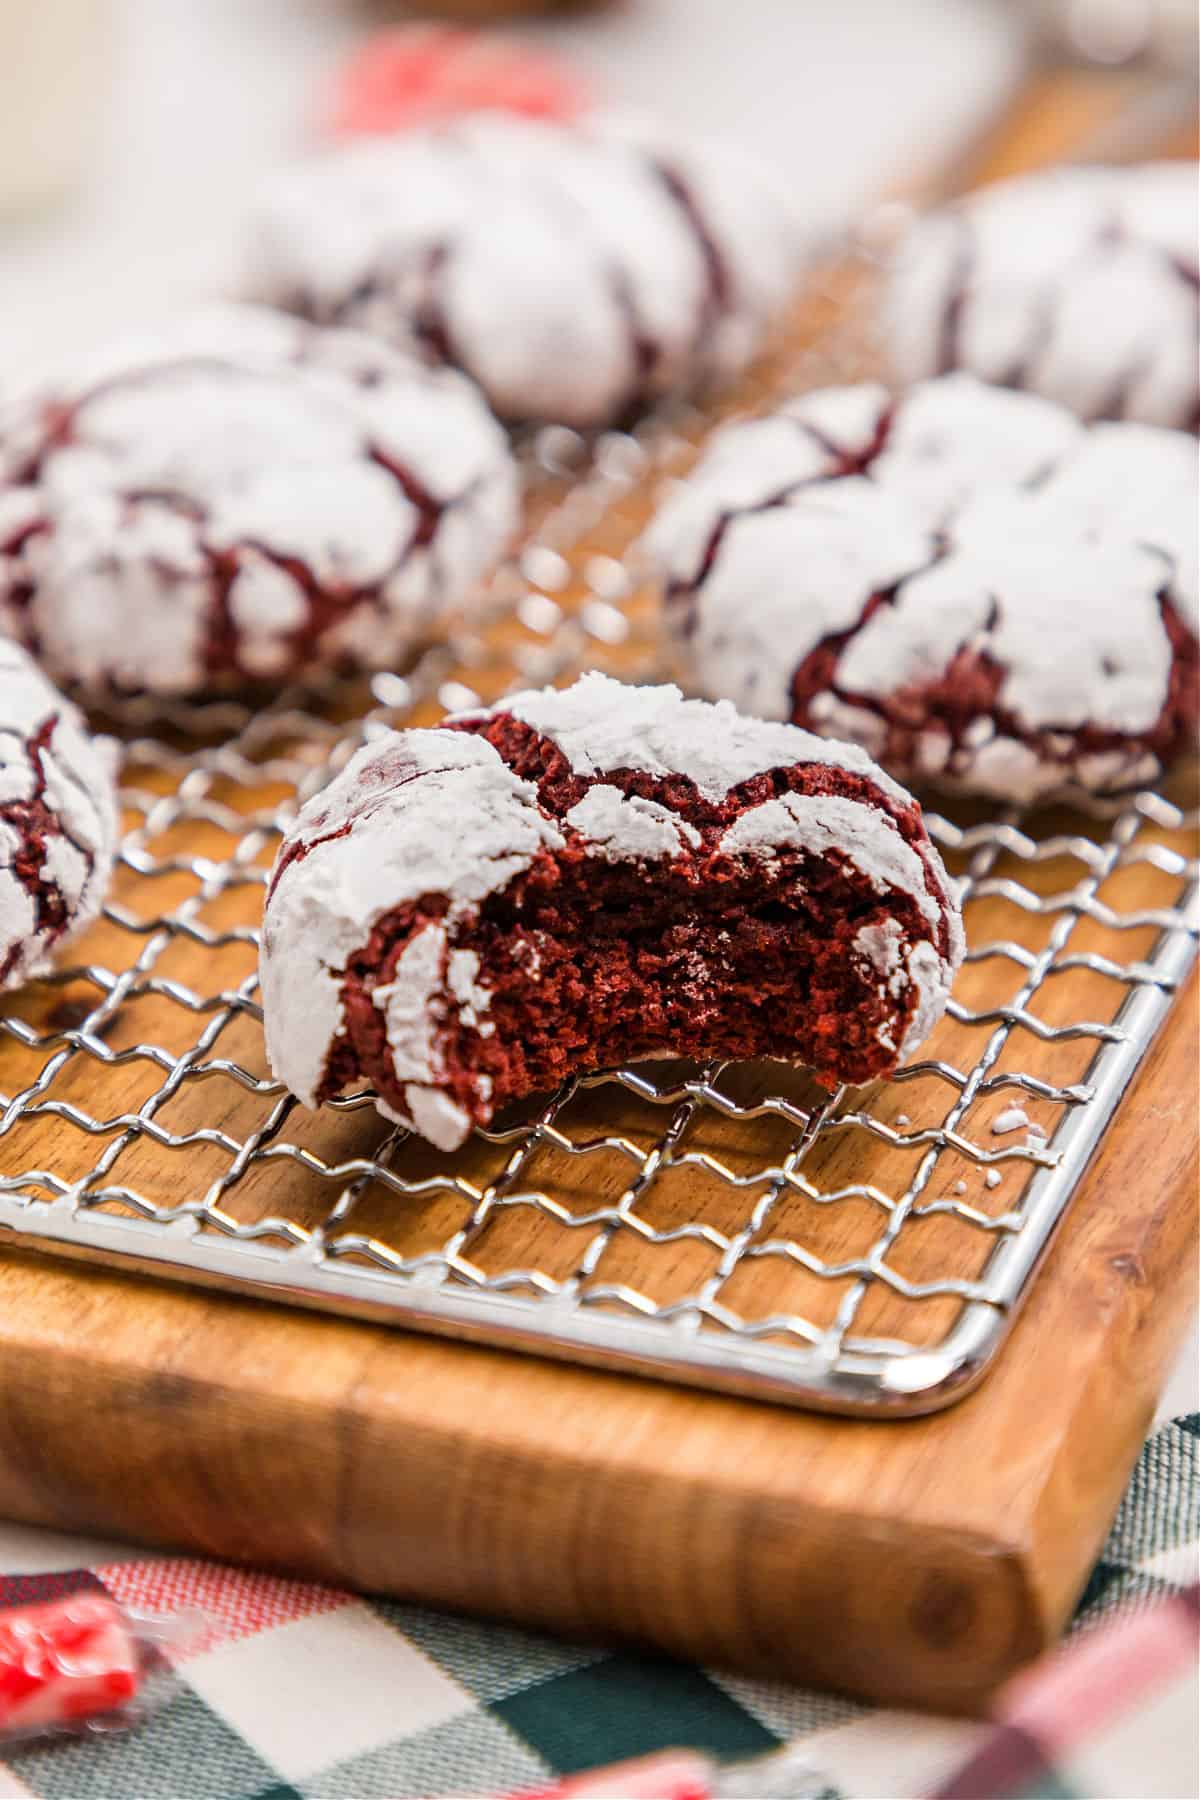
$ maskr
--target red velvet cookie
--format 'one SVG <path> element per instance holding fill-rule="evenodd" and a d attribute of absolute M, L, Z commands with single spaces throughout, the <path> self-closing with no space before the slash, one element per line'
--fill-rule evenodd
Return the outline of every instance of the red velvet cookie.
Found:
<path fill-rule="evenodd" d="M 1194 742 L 1200 701 L 1196 615 L 1197 475 L 1195 441 L 1187 434 L 1131 424 L 1084 426 L 1058 406 L 957 375 L 918 385 L 897 400 L 872 385 L 807 393 L 776 415 L 720 431 L 689 480 L 666 502 L 643 544 L 663 583 L 667 618 L 690 677 L 703 694 L 861 744 L 897 777 L 1022 801 L 1075 787 L 1110 793 L 1153 779 Z"/>
<path fill-rule="evenodd" d="M 988 381 L 1044 395 L 1085 419 L 1123 419 L 1195 431 L 1200 425 L 1200 272 L 1197 254 L 1197 208 L 1200 201 L 1196 163 L 1183 161 L 1132 167 L 1063 167 L 990 185 L 919 221 L 901 247 L 889 284 L 886 321 L 889 352 L 898 378 L 905 383 L 959 368 Z"/>
<path fill-rule="evenodd" d="M 309 1107 L 365 1081 L 374 1085 L 381 1110 L 447 1149 L 509 1102 L 583 1072 L 656 1055 L 780 1059 L 810 1065 L 827 1086 L 886 1076 L 918 1047 L 940 1015 L 964 947 L 958 903 L 914 801 L 856 749 L 681 696 L 675 687 L 630 688 L 593 673 L 565 691 L 528 692 L 435 729 L 402 731 L 368 745 L 303 812 L 277 858 L 265 912 L 260 972 L 268 1048 L 274 1072 Z"/>
<path fill-rule="evenodd" d="M 351 333 L 323 332 L 265 309 L 218 308 L 103 351 L 69 378 L 0 412 L 0 618 L 56 676 L 92 688 L 189 694 L 228 684 L 307 677 L 339 666 L 386 667 L 429 634 L 445 611 L 463 604 L 505 549 L 517 523 L 517 477 L 504 435 L 467 381 Z"/>
<path fill-rule="evenodd" d="M 109 882 L 118 834 L 116 798 L 108 759 L 88 734 L 78 711 L 56 691 L 17 644 L 0 637 L 0 988 L 13 987 L 42 972 L 52 951 L 97 916 Z"/>
<path fill-rule="evenodd" d="M 494 113 L 341 146 L 281 176 L 262 197 L 249 246 L 249 283 L 258 297 L 318 322 L 364 330 L 466 370 L 502 419 L 589 428 L 629 418 L 659 398 L 739 371 L 792 291 L 803 246 L 791 198 L 759 160 L 727 145 L 684 139 L 595 115 L 570 125 Z"/>

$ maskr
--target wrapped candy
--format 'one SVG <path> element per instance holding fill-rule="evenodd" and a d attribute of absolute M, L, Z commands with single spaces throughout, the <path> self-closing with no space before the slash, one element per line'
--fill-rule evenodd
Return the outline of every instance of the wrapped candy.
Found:
<path fill-rule="evenodd" d="M 589 111 L 593 99 L 584 82 L 558 58 L 505 38 L 449 26 L 415 24 L 382 31 L 368 37 L 336 75 L 321 121 L 325 135 L 341 138 L 392 132 L 434 124 L 478 111 L 500 111 L 563 122 Z"/>
<path fill-rule="evenodd" d="M 209 1622 L 193 1610 L 161 1622 L 128 1615 L 104 1592 L 85 1590 L 32 1606 L 0 1610 L 0 1743 L 94 1728 L 117 1728 L 134 1724 L 165 1698 L 170 1683 L 161 1647 L 208 1633 Z"/>
<path fill-rule="evenodd" d="M 733 1763 L 719 1763 L 699 1751 L 675 1749 L 570 1776 L 551 1787 L 507 1796 L 505 1800 L 772 1800 L 773 1795 L 790 1800 L 819 1800 L 833 1787 L 827 1776 L 812 1768 L 800 1744 L 790 1744 L 768 1754 Z"/>
<path fill-rule="evenodd" d="M 127 1620 L 113 1602 L 103 1595 L 86 1591 L 47 1603 L 0 1614 L 0 1734 L 29 1732 L 70 1723 L 123 1708 L 137 1696 L 141 1683 L 141 1654 Z"/>

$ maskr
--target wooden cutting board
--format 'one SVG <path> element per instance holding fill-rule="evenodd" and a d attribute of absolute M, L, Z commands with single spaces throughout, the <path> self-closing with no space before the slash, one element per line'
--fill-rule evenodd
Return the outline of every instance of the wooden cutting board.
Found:
<path fill-rule="evenodd" d="M 175 1286 L 13 1248 L 0 1251 L 0 1513 L 19 1520 L 225 1556 L 577 1635 L 653 1644 L 682 1656 L 944 1709 L 978 1709 L 997 1682 L 1052 1641 L 1070 1614 L 1127 1479 L 1194 1294 L 1196 987 L 1194 979 L 1150 1054 L 1075 1203 L 999 1363 L 975 1394 L 943 1414 L 903 1424 L 828 1419 Z M 1114 110 L 1119 89 L 1087 80 L 1036 86 L 978 165 L 988 175 L 1060 154 Z M 1127 872 L 1154 905 L 1153 870 Z M 44 1157 L 53 1159 L 55 1123 L 47 1121 Z"/>
<path fill-rule="evenodd" d="M 649 1643 L 689 1658 L 941 1709 L 978 1709 L 996 1683 L 1053 1641 L 1069 1616 L 1125 1485 L 1194 1295 L 1196 982 L 1150 1054 L 996 1367 L 976 1393 L 945 1413 L 909 1423 L 841 1421 L 131 1278 L 15 1252 L 0 1254 L 0 1515 L 224 1556 L 576 1635 Z"/>

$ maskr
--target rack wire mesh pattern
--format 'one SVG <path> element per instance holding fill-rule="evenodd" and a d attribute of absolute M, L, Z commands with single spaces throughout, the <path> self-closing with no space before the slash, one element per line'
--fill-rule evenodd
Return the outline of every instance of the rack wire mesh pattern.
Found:
<path fill-rule="evenodd" d="M 683 469 L 712 419 L 685 409 L 590 444 L 556 429 L 523 445 L 532 524 L 522 553 L 497 579 L 479 618 L 403 672 L 321 696 L 287 692 L 260 709 L 224 698 L 164 714 L 145 701 L 123 714 L 125 838 L 110 903 L 69 964 L 0 1004 L 0 1223 L 16 1241 L 252 1294 L 803 1405 L 875 1415 L 929 1411 L 963 1392 L 987 1370 L 1120 1097 L 1195 957 L 1196 815 L 1178 794 L 1145 790 L 1110 805 L 1034 815 L 957 806 L 930 813 L 930 830 L 962 886 L 970 950 L 947 1015 L 922 1057 L 889 1084 L 826 1096 L 801 1073 L 776 1065 L 646 1063 L 575 1081 L 445 1155 L 384 1122 L 364 1091 L 307 1114 L 269 1077 L 256 995 L 257 928 L 269 864 L 296 810 L 372 733 L 601 666 L 633 680 L 663 675 L 652 603 L 631 575 L 626 553 L 662 484 Z M 831 327 L 863 272 L 843 268 L 806 301 L 803 319 L 747 398 L 756 410 L 800 388 L 864 373 L 862 337 Z"/>

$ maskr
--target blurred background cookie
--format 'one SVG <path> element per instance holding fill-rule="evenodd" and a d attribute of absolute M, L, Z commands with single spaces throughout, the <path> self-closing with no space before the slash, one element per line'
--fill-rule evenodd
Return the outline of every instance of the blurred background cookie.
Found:
<path fill-rule="evenodd" d="M 250 232 L 251 290 L 260 298 L 323 324 L 355 327 L 391 341 L 418 344 L 429 357 L 468 371 L 501 418 L 588 427 L 630 418 L 663 396 L 733 373 L 745 364 L 794 287 L 802 238 L 790 200 L 771 169 L 732 147 L 595 118 L 573 127 L 488 113 L 434 129 L 350 144 L 299 166 L 267 186 Z"/>
<path fill-rule="evenodd" d="M 908 382 L 961 367 L 985 380 L 1046 395 L 1086 419 L 1130 419 L 1193 430 L 1200 425 L 1200 280 L 1196 228 L 1200 190 L 1195 163 L 1180 162 L 1128 168 L 1064 167 L 988 187 L 918 222 L 902 246 L 890 283 L 885 318 L 889 355 L 898 378 Z"/>

